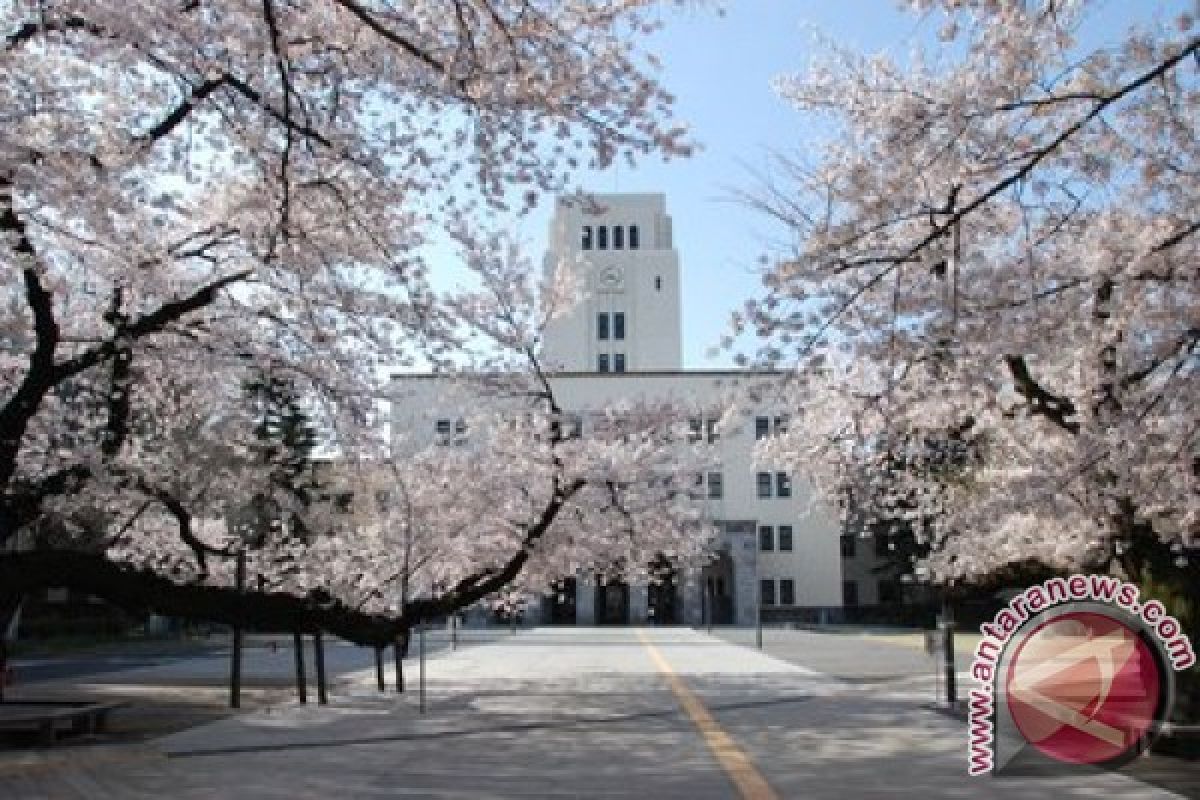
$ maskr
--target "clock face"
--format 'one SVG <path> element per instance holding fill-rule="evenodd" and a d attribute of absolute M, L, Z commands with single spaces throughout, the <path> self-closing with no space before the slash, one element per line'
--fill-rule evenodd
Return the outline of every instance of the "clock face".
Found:
<path fill-rule="evenodd" d="M 621 289 L 623 284 L 623 271 L 618 267 L 612 266 L 602 268 L 598 275 L 598 280 L 599 286 L 602 290 L 613 291 Z"/>

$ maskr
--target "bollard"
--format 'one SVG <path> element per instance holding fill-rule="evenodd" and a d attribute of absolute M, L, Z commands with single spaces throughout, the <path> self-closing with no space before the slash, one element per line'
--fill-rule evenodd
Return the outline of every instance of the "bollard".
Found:
<path fill-rule="evenodd" d="M 376 645 L 374 649 L 377 683 L 377 690 L 382 693 L 386 691 L 383 648 L 382 646 Z"/>
<path fill-rule="evenodd" d="M 939 622 L 942 633 L 943 660 L 946 702 L 952 710 L 957 704 L 955 659 L 954 646 L 954 633 L 955 625 L 952 606 L 948 600 L 943 600 L 943 612 Z"/>
<path fill-rule="evenodd" d="M 419 709 L 421 714 L 424 714 L 426 710 L 426 668 L 425 629 L 425 625 L 423 624 L 418 627 L 419 643 Z"/>
<path fill-rule="evenodd" d="M 240 624 L 235 624 L 232 631 L 233 635 L 230 672 L 230 707 L 236 709 L 240 708 L 243 646 L 243 631 Z M 236 590 L 239 594 L 244 591 L 246 567 L 246 558 L 245 549 L 243 548 L 238 551 L 235 570 L 235 580 Z"/>
<path fill-rule="evenodd" d="M 302 634 L 296 631 L 293 635 L 293 645 L 295 664 L 296 685 L 299 703 L 302 704 L 307 704 L 307 688 L 306 681 Z"/>
<path fill-rule="evenodd" d="M 317 677 L 318 704 L 323 705 L 328 703 L 324 655 L 323 636 L 321 631 L 317 630 L 314 635 L 315 662 Z"/>
<path fill-rule="evenodd" d="M 396 637 L 393 645 L 395 668 L 395 693 L 403 693 L 405 690 L 404 679 L 403 660 L 404 652 L 401 648 L 400 637 Z"/>

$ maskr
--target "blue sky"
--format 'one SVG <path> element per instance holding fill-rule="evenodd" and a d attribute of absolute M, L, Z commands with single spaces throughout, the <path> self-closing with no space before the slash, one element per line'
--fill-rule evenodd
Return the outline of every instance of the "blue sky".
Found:
<path fill-rule="evenodd" d="M 917 43 L 934 44 L 940 16 L 924 19 L 887 0 L 726 0 L 724 14 L 695 9 L 663 11 L 664 29 L 646 44 L 663 62 L 662 83 L 677 96 L 676 116 L 688 123 L 703 148 L 695 157 L 663 163 L 658 160 L 578 177 L 585 189 L 601 192 L 665 192 L 683 268 L 684 364 L 690 368 L 730 365 L 730 353 L 711 358 L 706 351 L 723 335 L 730 312 L 757 291 L 756 260 L 779 234 L 766 219 L 731 199 L 732 190 L 754 187 L 753 169 L 765 169 L 770 151 L 818 154 L 822 134 L 815 122 L 790 109 L 771 89 L 771 80 L 781 73 L 801 71 L 818 50 L 812 29 L 852 49 L 873 53 L 885 50 L 902 60 Z M 1109 0 L 1081 38 L 1091 44 L 1124 29 L 1132 16 L 1149 21 L 1160 7 L 1187 9 L 1190 1 Z M 537 264 L 541 263 L 552 199 L 519 223 L 518 231 Z"/>

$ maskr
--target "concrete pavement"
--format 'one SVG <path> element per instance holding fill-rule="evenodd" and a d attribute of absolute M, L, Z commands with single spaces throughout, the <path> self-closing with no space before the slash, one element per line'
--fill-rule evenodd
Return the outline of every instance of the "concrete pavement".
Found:
<path fill-rule="evenodd" d="M 429 713 L 418 715 L 415 695 L 377 695 L 372 670 L 347 676 L 331 708 L 279 706 L 197 727 L 103 758 L 73 759 L 39 772 L 0 769 L 0 797 L 15 798 L 211 798 L 437 797 L 442 798 L 573 797 L 716 798 L 744 796 L 791 798 L 976 797 L 1155 798 L 1173 795 L 1122 775 L 1042 779 L 978 779 L 965 774 L 965 731 L 962 722 L 925 710 L 907 686 L 846 680 L 689 629 L 538 629 L 434 658 L 428 663 Z"/>

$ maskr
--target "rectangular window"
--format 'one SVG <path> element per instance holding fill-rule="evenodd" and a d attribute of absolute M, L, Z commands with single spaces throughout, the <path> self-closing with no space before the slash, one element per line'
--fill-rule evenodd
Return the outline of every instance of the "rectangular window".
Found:
<path fill-rule="evenodd" d="M 623 249 L 624 245 L 624 228 L 619 225 L 613 227 L 613 249 Z"/>
<path fill-rule="evenodd" d="M 662 291 L 662 280 L 661 276 L 655 276 L 655 287 L 656 291 Z"/>
<path fill-rule="evenodd" d="M 435 426 L 437 434 L 441 436 L 449 436 L 452 429 L 452 423 L 450 419 L 438 419 Z"/>
<path fill-rule="evenodd" d="M 706 419 L 706 435 L 708 444 L 715 443 L 719 438 L 719 433 L 717 429 L 717 419 Z"/>
<path fill-rule="evenodd" d="M 455 433 L 458 435 L 464 435 L 467 431 L 467 424 L 465 419 L 460 418 L 455 421 Z"/>
<path fill-rule="evenodd" d="M 791 488 L 790 479 L 786 472 L 776 472 L 776 492 L 777 496 L 782 498 L 791 496 Z"/>
<path fill-rule="evenodd" d="M 855 557 L 856 551 L 856 537 L 849 534 L 841 535 L 841 556 L 844 558 L 851 558 Z"/>
<path fill-rule="evenodd" d="M 761 605 L 770 606 L 775 604 L 775 588 L 774 581 L 770 579 L 761 579 L 760 584 Z"/>
<path fill-rule="evenodd" d="M 608 227 L 602 225 L 597 227 L 597 249 L 602 250 L 606 250 L 608 246 Z"/>
<path fill-rule="evenodd" d="M 859 602 L 858 597 L 858 587 L 856 581 L 843 581 L 843 605 L 849 607 L 853 607 L 857 606 Z"/>
<path fill-rule="evenodd" d="M 764 552 L 769 552 L 774 550 L 774 530 L 772 526 L 766 525 L 759 527 L 760 550 Z"/>
<path fill-rule="evenodd" d="M 789 419 L 787 415 L 775 416 L 773 421 L 774 425 L 774 434 L 778 435 L 786 433 L 788 429 L 788 423 Z"/>
<path fill-rule="evenodd" d="M 779 583 L 779 599 L 780 605 L 787 606 L 791 606 L 795 605 L 794 579 L 781 579 Z"/>
<path fill-rule="evenodd" d="M 629 249 L 639 249 L 640 244 L 639 239 L 639 230 L 637 225 L 629 225 Z"/>
<path fill-rule="evenodd" d="M 759 472 L 756 477 L 757 489 L 757 496 L 760 498 L 770 498 L 772 495 L 772 478 L 770 473 L 766 472 Z"/>
<path fill-rule="evenodd" d="M 609 355 L 604 353 L 597 355 L 597 370 L 601 373 L 609 373 Z"/>
<path fill-rule="evenodd" d="M 614 372 L 620 373 L 624 373 L 626 364 L 625 359 L 625 354 L 621 353 L 616 353 L 614 356 Z"/>
<path fill-rule="evenodd" d="M 792 526 L 788 525 L 780 525 L 778 531 L 778 543 L 780 552 L 791 552 L 793 549 L 793 533 Z"/>
<path fill-rule="evenodd" d="M 694 417 L 689 419 L 688 424 L 689 428 L 688 437 L 689 442 L 699 442 L 702 437 L 702 419 Z"/>
<path fill-rule="evenodd" d="M 766 438 L 769 434 L 770 418 L 763 416 L 758 416 L 755 421 L 755 436 L 756 440 L 760 440 Z"/>
<path fill-rule="evenodd" d="M 708 497 L 714 499 L 719 499 L 723 497 L 723 477 L 721 472 L 708 472 Z"/>
<path fill-rule="evenodd" d="M 887 556 L 889 553 L 889 540 L 887 534 L 875 534 L 875 552 L 876 556 Z"/>
<path fill-rule="evenodd" d="M 609 316 L 608 312 L 599 312 L 597 315 L 597 338 L 600 340 L 608 340 L 610 335 Z"/>
<path fill-rule="evenodd" d="M 591 250 L 593 246 L 593 230 L 591 225 L 585 225 L 582 229 L 582 237 L 581 246 L 583 250 Z"/>
<path fill-rule="evenodd" d="M 612 331 L 614 340 L 625 340 L 625 312 L 613 312 L 613 320 Z"/>

